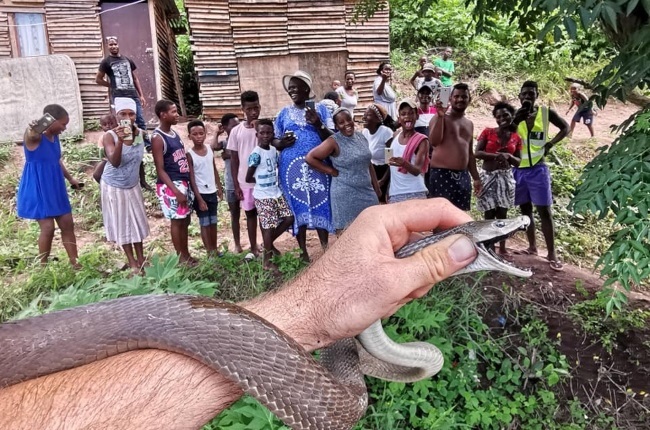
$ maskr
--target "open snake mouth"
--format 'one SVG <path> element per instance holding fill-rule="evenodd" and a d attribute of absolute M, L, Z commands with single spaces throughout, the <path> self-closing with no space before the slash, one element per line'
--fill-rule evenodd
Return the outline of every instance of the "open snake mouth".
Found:
<path fill-rule="evenodd" d="M 510 239 L 517 231 L 526 231 L 528 224 L 523 222 L 519 227 L 505 234 L 497 236 L 481 241 L 477 241 L 475 244 L 481 253 L 488 256 L 493 259 L 502 264 L 513 268 L 519 271 L 525 272 L 529 277 L 532 273 L 529 268 L 519 267 L 512 262 L 503 258 L 503 256 L 495 252 L 496 247 L 500 241 Z M 501 221 L 495 221 L 495 227 L 503 227 L 506 225 L 504 221 L 502 225 L 500 225 Z"/>

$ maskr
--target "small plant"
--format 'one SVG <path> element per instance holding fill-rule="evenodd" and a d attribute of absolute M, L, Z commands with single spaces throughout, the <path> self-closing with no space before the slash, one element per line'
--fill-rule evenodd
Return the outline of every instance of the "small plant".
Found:
<path fill-rule="evenodd" d="M 650 321 L 650 311 L 639 309 L 633 309 L 623 308 L 619 310 L 613 311 L 608 315 L 606 308 L 609 297 L 606 293 L 600 292 L 595 299 L 583 301 L 572 306 L 569 311 L 572 318 L 586 333 L 592 336 L 604 347 L 607 352 L 611 354 L 613 349 L 617 346 L 618 339 L 633 329 L 641 329 L 647 326 Z"/>
<path fill-rule="evenodd" d="M 97 131 L 101 130 L 100 120 L 96 119 L 85 119 L 84 122 L 84 131 Z"/>

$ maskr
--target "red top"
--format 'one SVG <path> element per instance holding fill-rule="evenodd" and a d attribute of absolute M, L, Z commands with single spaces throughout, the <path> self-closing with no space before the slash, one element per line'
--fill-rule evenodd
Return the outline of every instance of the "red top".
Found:
<path fill-rule="evenodd" d="M 505 147 L 500 144 L 496 128 L 485 128 L 478 138 L 478 141 L 486 141 L 485 152 L 492 153 L 505 152 L 503 151 L 498 151 L 505 148 L 507 152 L 514 155 L 517 150 L 522 151 L 522 141 L 520 137 L 516 132 L 512 132 L 508 141 Z"/>

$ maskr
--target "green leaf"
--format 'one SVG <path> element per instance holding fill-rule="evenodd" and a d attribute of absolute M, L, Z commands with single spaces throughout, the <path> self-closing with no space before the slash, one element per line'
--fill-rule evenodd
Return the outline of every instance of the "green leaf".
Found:
<path fill-rule="evenodd" d="M 563 22 L 569 36 L 573 39 L 577 39 L 577 27 L 575 22 L 571 17 L 567 16 L 565 16 Z"/>
<path fill-rule="evenodd" d="M 626 16 L 628 16 L 633 12 L 637 5 L 639 0 L 630 0 L 627 5 Z"/>
<path fill-rule="evenodd" d="M 607 3 L 602 3 L 602 11 L 601 16 L 605 22 L 609 25 L 614 32 L 617 32 L 617 22 L 616 13 L 614 9 Z"/>
<path fill-rule="evenodd" d="M 559 376 L 557 373 L 553 371 L 549 376 L 548 378 L 548 382 L 549 386 L 553 386 L 557 384 L 559 381 Z"/>

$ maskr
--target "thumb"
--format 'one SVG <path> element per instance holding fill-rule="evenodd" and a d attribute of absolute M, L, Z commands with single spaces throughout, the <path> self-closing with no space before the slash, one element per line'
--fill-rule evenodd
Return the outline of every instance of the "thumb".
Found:
<path fill-rule="evenodd" d="M 406 275 L 404 279 L 410 279 L 410 282 L 403 282 L 401 287 L 407 290 L 402 292 L 405 297 L 418 298 L 426 294 L 433 285 L 449 277 L 472 262 L 476 257 L 477 253 L 474 243 L 466 236 L 458 234 L 448 237 L 432 245 L 426 247 L 415 254 L 402 260 L 398 263 L 402 272 Z"/>

